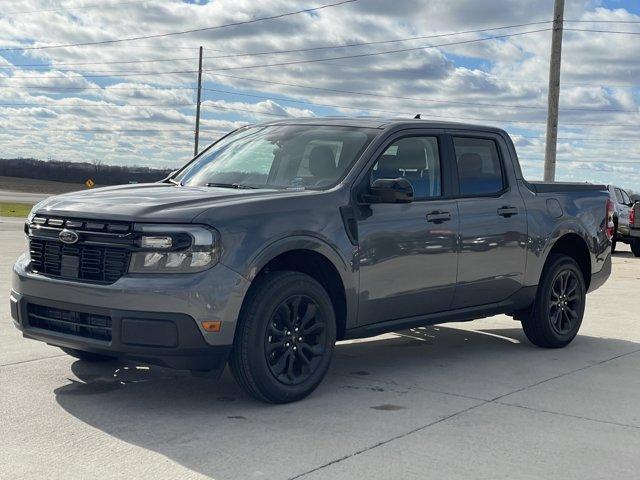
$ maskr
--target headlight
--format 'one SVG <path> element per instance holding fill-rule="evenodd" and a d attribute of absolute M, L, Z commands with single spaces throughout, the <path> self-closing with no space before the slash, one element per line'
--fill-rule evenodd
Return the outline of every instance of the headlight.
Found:
<path fill-rule="evenodd" d="M 138 243 L 139 250 L 132 254 L 129 270 L 130 273 L 186 273 L 202 271 L 211 267 L 218 262 L 221 251 L 219 232 L 212 228 L 193 225 L 177 225 L 135 224 L 134 230 L 141 233 Z"/>

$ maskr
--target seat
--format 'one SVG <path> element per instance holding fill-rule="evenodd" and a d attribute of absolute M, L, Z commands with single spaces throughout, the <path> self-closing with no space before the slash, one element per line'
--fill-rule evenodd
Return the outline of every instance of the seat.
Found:
<path fill-rule="evenodd" d="M 392 179 L 398 178 L 403 176 L 400 170 L 397 165 L 397 159 L 396 155 L 391 155 L 387 154 L 381 156 L 378 162 L 377 169 L 372 172 L 372 180 L 376 180 L 381 178 Z"/>
<path fill-rule="evenodd" d="M 316 181 L 329 180 L 334 180 L 337 175 L 337 167 L 335 161 L 335 157 L 332 149 L 327 146 L 320 145 L 312 148 L 309 157 L 309 171 Z"/>
<path fill-rule="evenodd" d="M 432 194 L 429 179 L 429 173 L 427 169 L 427 163 L 424 145 L 421 141 L 415 138 L 406 138 L 397 142 L 396 165 L 404 171 L 404 177 L 412 184 L 415 198 L 429 198 Z"/>
<path fill-rule="evenodd" d="M 496 193 L 502 190 L 503 186 L 501 172 L 499 177 L 490 173 L 484 173 L 483 168 L 483 159 L 478 153 L 465 153 L 460 156 L 458 160 L 458 171 L 461 194 L 465 195 L 480 194 L 487 194 Z"/>

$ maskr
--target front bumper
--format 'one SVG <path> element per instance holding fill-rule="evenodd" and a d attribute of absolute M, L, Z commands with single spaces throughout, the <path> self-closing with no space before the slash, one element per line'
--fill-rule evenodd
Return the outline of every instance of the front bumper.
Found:
<path fill-rule="evenodd" d="M 113 284 L 92 284 L 47 277 L 30 271 L 28 256 L 23 254 L 13 266 L 11 302 L 12 317 L 24 336 L 58 346 L 114 356 L 181 369 L 202 370 L 216 369 L 221 362 L 223 366 L 232 344 L 241 304 L 250 282 L 232 270 L 220 264 L 200 273 L 164 275 L 125 275 Z M 111 318 L 112 327 L 111 340 L 105 341 L 36 327 L 30 323 L 28 308 L 30 304 L 84 314 L 92 314 Z M 220 332 L 206 332 L 201 325 L 202 321 L 221 321 Z M 133 339 L 126 337 L 137 331 Z"/>
<path fill-rule="evenodd" d="M 114 309 L 155 313 L 174 313 L 187 315 L 192 318 L 207 344 L 214 346 L 232 345 L 237 320 L 244 297 L 249 287 L 250 282 L 232 270 L 221 264 L 199 273 L 187 274 L 167 274 L 125 275 L 112 284 L 94 284 L 47 277 L 33 272 L 29 268 L 28 256 L 23 254 L 13 266 L 12 290 L 21 295 L 48 301 L 56 301 L 109 310 Z M 202 328 L 201 321 L 222 321 L 220 332 L 207 332 Z"/>
<path fill-rule="evenodd" d="M 222 371 L 232 346 L 212 346 L 206 343 L 192 318 L 186 315 L 170 313 L 156 313 L 91 307 L 58 301 L 28 297 L 12 291 L 10 299 L 12 317 L 17 328 L 21 330 L 24 337 L 42 341 L 55 346 L 69 348 L 177 369 L 204 371 Z M 37 324 L 33 312 L 34 307 L 85 315 L 92 315 L 110 319 L 109 340 L 95 339 L 43 328 Z M 55 325 L 65 325 L 65 321 L 61 320 Z M 82 326 L 84 330 L 96 328 Z"/>

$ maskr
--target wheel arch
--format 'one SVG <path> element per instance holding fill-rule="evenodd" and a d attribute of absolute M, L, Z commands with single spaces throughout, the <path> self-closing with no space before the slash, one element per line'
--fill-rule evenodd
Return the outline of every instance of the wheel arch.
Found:
<path fill-rule="evenodd" d="M 587 242 L 584 237 L 575 232 L 565 232 L 556 239 L 550 246 L 546 253 L 542 271 L 540 273 L 540 279 L 552 254 L 564 254 L 574 259 L 580 268 L 582 273 L 587 291 L 590 285 L 592 270 L 592 256 Z"/>
<path fill-rule="evenodd" d="M 243 306 L 257 278 L 269 271 L 287 270 L 304 273 L 312 277 L 324 287 L 332 301 L 337 323 L 337 339 L 344 338 L 346 330 L 350 324 L 349 320 L 355 318 L 357 304 L 356 289 L 354 283 L 354 275 L 349 265 L 342 255 L 323 240 L 314 237 L 299 236 L 275 242 L 266 247 L 253 258 L 248 268 L 247 276 L 251 284 L 242 301 Z"/>

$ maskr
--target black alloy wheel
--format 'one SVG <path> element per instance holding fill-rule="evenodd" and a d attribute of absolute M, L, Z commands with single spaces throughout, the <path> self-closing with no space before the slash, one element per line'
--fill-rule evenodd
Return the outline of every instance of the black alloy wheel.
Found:
<path fill-rule="evenodd" d="M 336 318 L 332 301 L 324 287 L 315 279 L 301 272 L 287 271 L 274 271 L 261 274 L 254 282 L 243 304 L 229 361 L 231 372 L 241 387 L 252 396 L 260 400 L 273 403 L 285 403 L 299 400 L 310 394 L 320 383 L 327 372 L 332 358 L 337 334 Z"/>
<path fill-rule="evenodd" d="M 552 253 L 548 257 L 539 282 L 535 300 L 531 307 L 520 316 L 525 335 L 535 345 L 545 348 L 562 348 L 569 344 L 576 336 L 580 328 L 585 311 L 587 286 L 585 281 L 583 272 L 575 260 L 567 255 L 558 253 Z"/>
<path fill-rule="evenodd" d="M 579 280 L 573 270 L 568 269 L 560 271 L 554 280 L 551 290 L 551 295 L 548 312 L 552 328 L 560 335 L 565 335 L 573 330 L 578 320 L 582 305 L 582 296 L 578 293 L 579 284 Z"/>
<path fill-rule="evenodd" d="M 276 309 L 269 323 L 265 337 L 265 352 L 270 372 L 279 381 L 287 385 L 297 385 L 307 380 L 317 369 L 325 352 L 326 334 L 325 323 L 316 303 L 309 297 L 305 295 L 294 295 L 281 302 Z"/>

